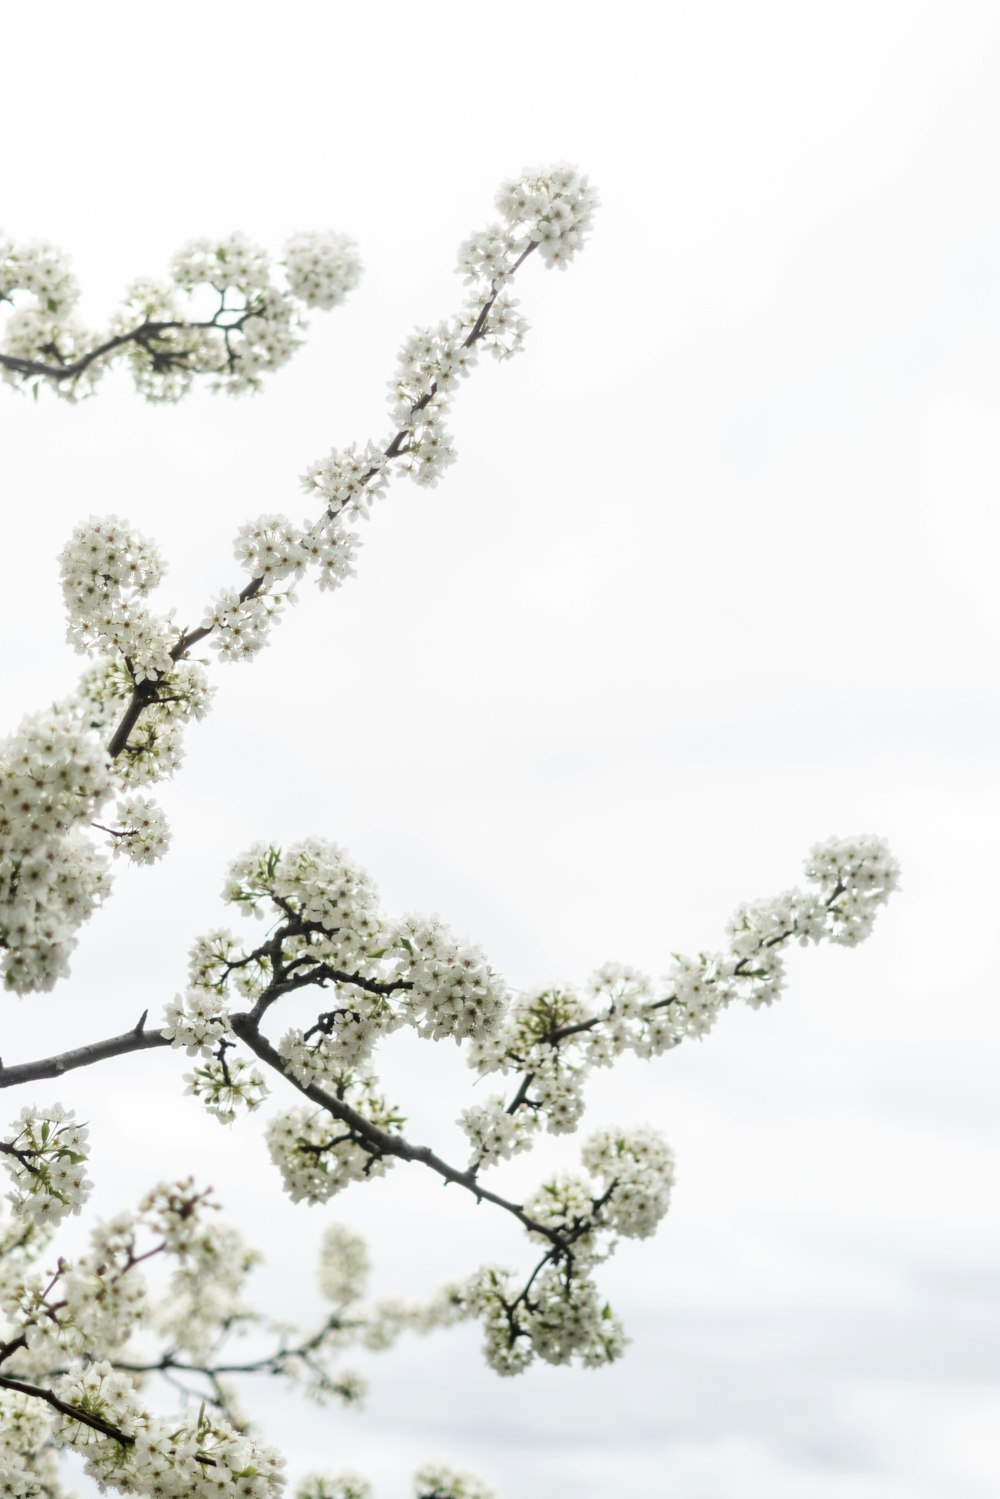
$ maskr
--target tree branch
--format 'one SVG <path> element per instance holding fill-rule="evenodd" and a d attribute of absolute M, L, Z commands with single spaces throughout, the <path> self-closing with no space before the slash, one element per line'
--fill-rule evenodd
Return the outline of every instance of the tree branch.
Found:
<path fill-rule="evenodd" d="M 412 1145 L 400 1136 L 385 1131 L 348 1104 L 316 1085 L 301 1082 L 288 1072 L 279 1053 L 260 1033 L 249 1014 L 231 1015 L 230 1022 L 233 1031 L 257 1056 L 312 1102 L 348 1126 L 355 1138 L 375 1156 L 389 1156 L 409 1162 L 418 1162 L 442 1177 L 446 1182 L 455 1183 L 474 1195 L 477 1201 L 488 1201 L 508 1212 L 530 1231 L 541 1235 L 554 1244 L 562 1245 L 563 1235 L 531 1218 L 523 1208 L 482 1186 L 471 1168 L 461 1171 L 447 1163 L 428 1147 Z"/>
<path fill-rule="evenodd" d="M 137 1027 L 118 1036 L 95 1042 L 41 1060 L 5 1067 L 0 1061 L 0 1089 L 16 1086 L 28 1082 L 60 1076 L 65 1072 L 119 1055 L 171 1045 L 171 1039 L 159 1031 L 145 1031 L 145 1013 Z"/>
<path fill-rule="evenodd" d="M 107 745 L 108 754 L 115 760 L 126 747 L 129 735 L 145 709 L 157 701 L 155 693 L 156 683 L 147 681 L 137 685 L 122 718 Z M 481 309 L 471 330 L 463 342 L 463 347 L 471 348 L 485 335 L 488 318 L 501 289 L 493 281 L 490 295 Z M 169 654 L 174 663 L 185 657 L 192 646 L 209 636 L 214 626 L 200 626 L 182 634 Z M 391 460 L 402 455 L 407 450 L 402 446 L 408 434 L 408 428 L 400 428 L 384 450 L 384 456 Z M 507 273 L 503 285 L 507 284 L 537 246 L 537 242 L 531 241 Z M 256 595 L 264 585 L 264 577 L 256 577 L 239 592 L 240 601 L 245 602 Z M 411 407 L 411 417 L 425 408 L 439 389 L 435 380 L 429 390 Z M 364 476 L 363 483 L 367 483 L 377 471 L 373 468 Z M 160 324 L 149 327 L 167 327 L 172 325 Z M 327 511 L 331 519 L 338 513 Z"/>
<path fill-rule="evenodd" d="M 7 1376 L 0 1375 L 0 1388 L 5 1388 L 43 1400 L 61 1414 L 93 1429 L 103 1435 L 116 1441 L 123 1447 L 134 1446 L 135 1438 L 97 1416 L 63 1401 L 51 1390 L 29 1384 Z"/>
<path fill-rule="evenodd" d="M 221 306 L 210 320 L 147 320 L 124 333 L 111 337 L 69 363 L 49 364 L 34 360 L 0 353 L 0 366 L 27 377 L 37 376 L 55 381 L 72 380 L 84 372 L 94 361 L 131 343 L 139 344 L 155 359 L 159 352 L 170 354 L 176 362 L 180 351 L 159 351 L 150 348 L 150 344 L 165 333 L 192 330 L 217 330 L 227 334 L 239 329 L 254 310 L 250 307 L 240 310 Z M 218 320 L 225 311 L 237 317 L 233 323 L 223 323 Z M 50 346 L 53 353 L 60 357 L 54 346 Z"/>

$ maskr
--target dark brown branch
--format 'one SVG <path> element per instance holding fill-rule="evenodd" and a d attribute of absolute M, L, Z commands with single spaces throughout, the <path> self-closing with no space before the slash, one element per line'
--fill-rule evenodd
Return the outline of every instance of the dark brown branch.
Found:
<path fill-rule="evenodd" d="M 40 1168 L 32 1163 L 30 1157 L 44 1154 L 40 1149 L 22 1149 L 11 1143 L 0 1140 L 0 1154 L 5 1154 L 13 1157 L 18 1160 L 22 1167 L 34 1175 L 41 1175 Z"/>
<path fill-rule="evenodd" d="M 534 1071 L 527 1071 L 522 1078 L 520 1085 L 514 1097 L 506 1110 L 509 1115 L 513 1115 L 527 1099 L 528 1091 L 535 1075 Z"/>
<path fill-rule="evenodd" d="M 41 1399 L 61 1414 L 93 1429 L 105 1436 L 116 1441 L 123 1447 L 134 1446 L 135 1438 L 97 1416 L 63 1401 L 51 1390 L 14 1379 L 8 1376 L 0 1375 L 0 1387 Z"/>

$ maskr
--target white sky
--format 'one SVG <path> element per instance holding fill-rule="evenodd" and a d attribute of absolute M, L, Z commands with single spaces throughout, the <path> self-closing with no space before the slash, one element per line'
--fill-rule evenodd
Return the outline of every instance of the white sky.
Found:
<path fill-rule="evenodd" d="M 622 1364 L 600 1373 L 542 1369 L 502 1382 L 483 1368 L 472 1330 L 446 1334 L 365 1363 L 373 1393 L 360 1416 L 247 1392 L 296 1475 L 315 1466 L 367 1471 L 387 1499 L 435 1455 L 478 1469 L 502 1494 L 565 1499 L 992 1499 L 997 1490 L 997 1021 L 998 441 L 1000 14 L 992 4 L 728 4 L 357 7 L 69 4 L 5 14 L 2 221 L 15 237 L 49 237 L 71 253 L 96 323 L 135 274 L 159 274 L 185 238 L 240 228 L 276 250 L 295 229 L 335 227 L 360 241 L 367 274 L 345 308 L 316 318 L 308 348 L 253 401 L 194 396 L 177 408 L 145 407 L 121 377 L 77 409 L 5 395 L 3 413 L 5 699 L 10 723 L 69 689 L 79 665 L 64 643 L 55 555 L 85 514 L 115 510 L 158 539 L 171 566 L 164 596 L 186 623 L 236 574 L 230 542 L 242 520 L 268 509 L 304 514 L 296 475 L 330 447 L 385 434 L 384 393 L 403 334 L 457 307 L 456 244 L 492 216 L 495 186 L 523 166 L 568 158 L 592 176 L 603 202 L 588 250 L 563 275 L 526 265 L 520 292 L 532 329 L 524 356 L 474 373 L 453 414 L 459 461 L 431 494 L 398 481 L 367 532 L 357 580 L 332 598 L 308 591 L 255 667 L 218 669 L 216 711 L 189 733 L 187 762 L 164 793 L 176 840 L 162 868 L 119 872 L 116 896 L 84 935 L 71 980 L 50 996 L 8 1003 L 0 1052 L 9 1063 L 121 1030 L 182 986 L 187 943 L 225 916 L 217 895 L 226 862 L 250 841 L 317 834 L 343 843 L 380 883 L 388 910 L 435 909 L 517 985 L 579 979 L 608 957 L 663 971 L 672 952 L 714 946 L 735 903 L 794 884 L 811 843 L 838 833 L 881 832 L 903 862 L 905 886 L 862 949 L 795 953 L 788 999 L 768 1014 L 729 1013 L 709 1041 L 596 1081 L 589 1121 L 655 1122 L 680 1158 L 675 1205 L 656 1239 L 624 1249 L 600 1277 L 634 1339 Z M 423 1295 L 486 1259 L 528 1262 L 508 1226 L 404 1168 L 319 1210 L 288 1205 L 253 1122 L 225 1133 L 181 1095 L 179 1059 L 159 1053 L 36 1088 L 91 1120 L 98 1209 L 128 1207 L 158 1177 L 196 1169 L 270 1261 L 260 1283 L 273 1311 L 308 1314 L 314 1245 L 331 1216 L 371 1233 L 379 1293 Z M 460 1152 L 452 1119 L 468 1102 L 467 1075 L 451 1050 L 394 1046 L 382 1072 L 421 1140 Z M 573 1139 L 495 1177 L 513 1188 L 577 1157 Z"/>

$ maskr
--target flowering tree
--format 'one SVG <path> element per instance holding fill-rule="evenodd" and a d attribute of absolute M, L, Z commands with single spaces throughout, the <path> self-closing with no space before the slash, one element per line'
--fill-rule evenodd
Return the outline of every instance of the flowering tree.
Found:
<path fill-rule="evenodd" d="M 157 1047 L 187 1053 L 186 1090 L 217 1120 L 231 1125 L 276 1093 L 265 1136 L 280 1181 L 294 1202 L 319 1203 L 400 1163 L 412 1164 L 521 1224 L 531 1253 L 521 1271 L 487 1264 L 422 1305 L 364 1302 L 365 1244 L 341 1226 L 326 1231 L 318 1276 L 325 1307 L 305 1329 L 272 1324 L 248 1299 L 246 1281 L 256 1256 L 217 1215 L 211 1189 L 192 1180 L 154 1185 L 138 1206 L 94 1227 L 88 1253 L 58 1255 L 58 1224 L 88 1198 L 87 1131 L 60 1102 L 30 1102 L 0 1140 L 11 1210 L 0 1224 L 0 1493 L 23 1499 L 63 1494 L 58 1453 L 70 1448 L 100 1485 L 126 1494 L 271 1496 L 283 1491 L 283 1463 L 238 1407 L 234 1375 L 277 1374 L 319 1399 L 356 1397 L 356 1381 L 340 1364 L 348 1346 L 386 1347 L 401 1333 L 475 1318 L 482 1326 L 486 1360 L 498 1374 L 517 1375 L 536 1359 L 597 1367 L 620 1356 L 626 1334 L 599 1290 L 598 1269 L 620 1239 L 651 1236 L 668 1207 L 674 1158 L 653 1128 L 604 1129 L 586 1139 L 577 1169 L 545 1180 L 522 1202 L 492 1184 L 494 1168 L 548 1134 L 574 1133 L 583 1115 L 587 1074 L 629 1053 L 651 1059 L 709 1031 L 728 1004 L 769 1005 L 780 992 L 788 943 L 859 943 L 898 880 L 895 863 L 877 838 L 837 839 L 814 847 L 806 863 L 807 886 L 737 909 L 718 951 L 679 958 L 660 983 L 626 967 L 605 965 L 583 990 L 548 986 L 514 996 L 480 951 L 433 918 L 385 913 L 370 877 L 339 847 L 316 836 L 286 848 L 260 843 L 231 862 L 222 899 L 258 921 L 256 938 L 215 924 L 190 946 L 189 987 L 158 1016 L 70 1051 L 0 1066 L 0 1088 L 22 1087 Z M 588 232 L 596 197 L 576 170 L 561 166 L 505 183 L 496 201 L 502 220 L 465 241 L 458 264 L 471 290 L 459 314 L 406 338 L 392 383 L 390 436 L 328 454 L 303 475 L 312 511 L 302 526 L 270 513 L 240 526 L 234 548 L 244 576 L 209 603 L 199 624 L 183 628 L 152 604 L 164 570 L 155 544 L 117 516 L 93 517 L 77 526 L 60 559 L 70 644 L 92 660 L 67 701 L 25 719 L 0 748 L 0 949 L 6 989 L 22 995 L 47 991 L 66 977 L 78 930 L 110 893 L 109 853 L 146 865 L 165 854 L 170 832 L 146 788 L 178 767 L 186 726 L 206 713 L 214 688 L 192 649 L 206 641 L 224 661 L 252 661 L 306 574 L 330 591 L 353 573 L 358 527 L 397 470 L 432 486 L 455 457 L 446 424 L 450 397 L 485 348 L 503 362 L 521 347 L 526 331 L 511 284 L 529 257 L 566 267 Z M 240 236 L 185 246 L 167 283 L 136 281 L 107 332 L 93 333 L 75 319 L 77 289 L 63 257 L 49 245 L 0 241 L 0 299 L 11 307 L 0 341 L 0 367 L 12 387 L 78 400 L 121 361 L 146 400 L 176 401 L 201 380 L 230 393 L 254 392 L 300 343 L 304 308 L 333 309 L 359 279 L 355 246 L 340 234 L 298 234 L 285 247 L 282 285 L 265 253 Z M 475 1079 L 494 1079 L 494 1092 L 459 1112 L 469 1151 L 456 1162 L 409 1138 L 401 1106 L 385 1097 L 373 1066 L 378 1045 L 406 1026 L 425 1039 L 462 1045 Z M 415 1478 L 423 1499 L 481 1499 L 487 1490 L 470 1476 L 432 1467 Z M 356 1499 L 369 1491 L 364 1479 L 315 1475 L 299 1484 L 298 1499 Z M 291 996 L 310 1002 L 308 1024 L 289 1024 Z"/>

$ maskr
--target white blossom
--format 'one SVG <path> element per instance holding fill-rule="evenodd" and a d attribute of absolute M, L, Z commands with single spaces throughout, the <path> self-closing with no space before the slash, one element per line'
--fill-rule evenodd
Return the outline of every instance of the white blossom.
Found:
<path fill-rule="evenodd" d="M 321 1243 L 318 1273 L 318 1283 L 323 1296 L 334 1305 L 343 1305 L 356 1300 L 363 1294 L 369 1268 L 369 1257 L 365 1241 L 358 1235 L 339 1223 L 332 1223 L 325 1229 Z"/>
<path fill-rule="evenodd" d="M 123 854 L 135 863 L 144 864 L 151 863 L 163 857 L 169 845 L 171 836 L 163 810 L 146 797 L 134 795 L 120 800 L 116 806 L 118 826 L 112 839 L 112 853 L 116 856 Z"/>
<path fill-rule="evenodd" d="M 674 1173 L 674 1156 L 657 1131 L 646 1127 L 627 1131 L 610 1129 L 599 1132 L 589 1139 L 582 1152 L 582 1163 L 601 1183 L 601 1197 L 607 1199 L 600 1211 L 601 1222 L 607 1224 L 624 1237 L 645 1238 L 653 1233 L 667 1210 Z"/>
<path fill-rule="evenodd" d="M 133 280 L 103 333 L 87 329 L 74 314 L 80 291 L 62 252 L 42 240 L 19 244 L 0 232 L 0 300 L 11 308 L 0 331 L 0 375 L 14 385 L 30 380 L 49 386 L 65 399 L 74 400 L 93 392 L 104 373 L 118 360 L 126 361 L 138 392 L 151 402 L 170 402 L 185 396 L 198 377 L 207 377 L 215 389 L 235 394 L 259 389 L 264 375 L 283 366 L 303 341 L 303 307 L 329 309 L 342 303 L 361 277 L 355 244 L 343 234 L 306 232 L 290 237 L 285 252 L 286 289 L 275 282 L 270 255 L 242 234 L 192 240 L 173 257 L 169 282 L 145 276 Z"/>
<path fill-rule="evenodd" d="M 265 514 L 239 528 L 234 550 L 237 558 L 254 579 L 276 580 L 299 574 L 304 570 L 306 559 L 298 534 L 286 517 L 276 514 Z"/>
<path fill-rule="evenodd" d="M 227 1057 L 224 1050 L 204 1061 L 190 1073 L 183 1075 L 187 1085 L 184 1092 L 199 1099 L 210 1114 L 223 1124 L 232 1124 L 242 1107 L 251 1113 L 262 1104 L 269 1091 L 261 1071 L 239 1055 Z"/>
<path fill-rule="evenodd" d="M 530 1147 L 532 1131 L 536 1123 L 535 1117 L 509 1111 L 503 1095 L 494 1095 L 485 1103 L 474 1106 L 462 1112 L 459 1122 L 470 1142 L 473 1162 L 482 1166 L 492 1165 Z"/>
<path fill-rule="evenodd" d="M 325 1202 L 352 1182 L 380 1177 L 393 1162 L 394 1157 L 380 1154 L 360 1143 L 349 1127 L 323 1110 L 299 1107 L 275 1116 L 267 1126 L 266 1135 L 269 1151 L 282 1176 L 285 1189 L 294 1201 Z M 347 1078 L 340 1080 L 336 1093 L 378 1129 L 387 1132 L 396 1130 L 403 1120 L 376 1091 L 376 1081 L 373 1077 Z"/>
<path fill-rule="evenodd" d="M 355 242 L 347 236 L 334 232 L 305 231 L 294 235 L 287 240 L 284 249 L 284 263 L 290 290 L 293 295 L 310 307 L 329 309 L 340 304 L 360 279 L 361 266 Z"/>
<path fill-rule="evenodd" d="M 392 946 L 403 949 L 405 956 L 399 960 L 399 974 L 412 986 L 405 998 L 405 1013 L 421 1034 L 436 1040 L 451 1037 L 458 1041 L 495 1030 L 507 1007 L 506 987 L 490 967 L 482 950 L 458 941 L 439 921 L 413 916 L 405 918 L 390 938 Z"/>
<path fill-rule="evenodd" d="M 6 987 L 20 993 L 50 988 L 67 969 L 77 930 L 104 896 L 107 886 L 107 861 L 84 832 L 108 795 L 110 780 L 105 753 L 93 735 L 78 728 L 69 715 L 56 711 L 25 719 L 15 734 L 0 742 L 0 943 Z"/>
<path fill-rule="evenodd" d="M 92 518 L 76 528 L 60 559 L 63 592 L 69 621 L 67 637 L 78 651 L 108 653 L 117 650 L 127 662 L 133 681 L 153 680 L 172 669 L 171 649 L 175 636 L 170 618 L 153 616 L 143 601 L 162 579 L 164 566 L 154 545 L 114 515 Z"/>
<path fill-rule="evenodd" d="M 78 1214 L 92 1187 L 86 1173 L 88 1132 L 86 1127 L 77 1123 L 72 1113 L 53 1103 L 44 1109 L 24 1107 L 6 1142 L 0 1142 L 0 1161 L 6 1167 L 13 1184 L 7 1198 L 16 1214 L 33 1224 L 57 1222 L 68 1214 Z"/>
<path fill-rule="evenodd" d="M 212 1055 L 219 1041 L 230 1034 L 228 1007 L 220 994 L 201 987 L 192 987 L 184 997 L 178 996 L 166 1006 L 164 1032 L 171 1040 L 172 1047 L 185 1047 L 188 1056 L 202 1055 L 207 1057 Z"/>
<path fill-rule="evenodd" d="M 330 1476 L 311 1474 L 302 1479 L 295 1490 L 295 1499 L 372 1499 L 373 1493 L 372 1485 L 364 1478 L 352 1473 L 343 1473 L 338 1475 Z"/>

